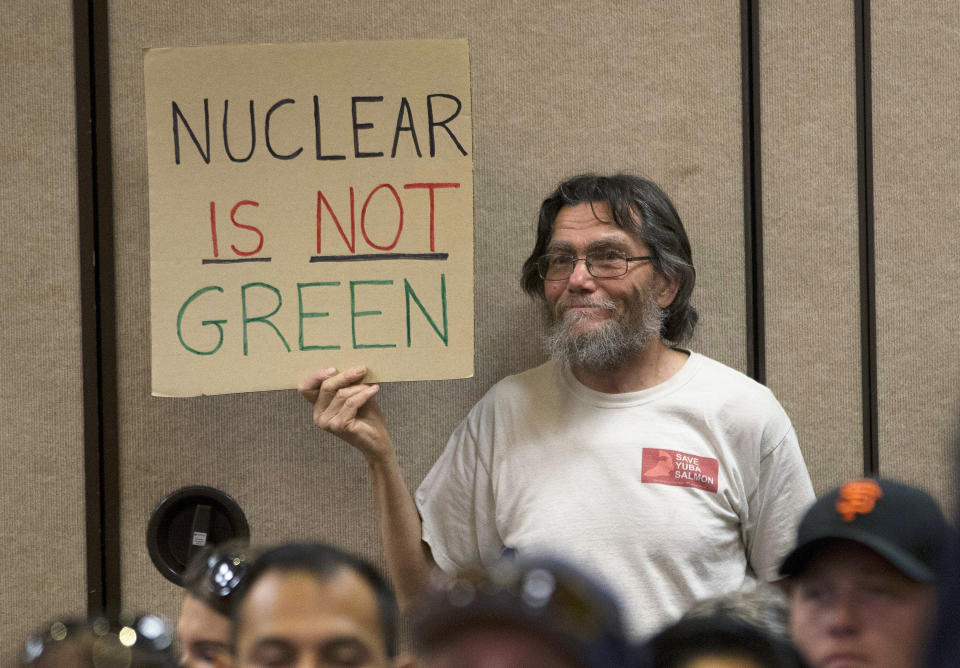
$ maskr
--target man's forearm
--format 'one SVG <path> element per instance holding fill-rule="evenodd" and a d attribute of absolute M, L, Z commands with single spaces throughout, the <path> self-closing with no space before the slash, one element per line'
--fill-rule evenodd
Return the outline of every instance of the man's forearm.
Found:
<path fill-rule="evenodd" d="M 393 583 L 401 610 L 407 610 L 425 591 L 431 570 L 435 564 L 421 539 L 422 525 L 416 506 L 403 478 L 396 456 L 392 454 L 388 457 L 374 461 L 368 460 L 376 514 L 389 573 Z"/>

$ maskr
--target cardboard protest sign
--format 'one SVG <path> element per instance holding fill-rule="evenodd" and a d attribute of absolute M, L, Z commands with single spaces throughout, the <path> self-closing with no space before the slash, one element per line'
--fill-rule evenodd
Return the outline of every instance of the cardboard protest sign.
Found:
<path fill-rule="evenodd" d="M 152 386 L 154 395 L 183 396 L 291 388 L 311 369 L 366 364 L 372 381 L 464 378 L 473 374 L 473 224 L 471 115 L 468 48 L 464 39 L 148 49 L 145 58 L 150 203 Z"/>

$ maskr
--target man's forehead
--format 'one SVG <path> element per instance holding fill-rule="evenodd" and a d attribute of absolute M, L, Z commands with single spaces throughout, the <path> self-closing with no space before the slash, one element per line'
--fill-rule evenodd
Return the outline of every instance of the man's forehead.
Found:
<path fill-rule="evenodd" d="M 614 220 L 609 207 L 604 201 L 563 206 L 558 213 L 552 228 L 549 243 L 553 245 L 569 245 L 573 241 L 584 241 L 595 244 L 644 244 L 643 240 L 638 236 L 618 226 Z"/>
<path fill-rule="evenodd" d="M 554 221 L 554 227 L 567 223 L 585 223 L 611 225 L 609 226 L 617 227 L 611 209 L 607 202 L 601 201 L 597 202 L 582 202 L 575 204 L 564 205 L 559 210 Z"/>
<path fill-rule="evenodd" d="M 229 619 L 212 608 L 194 595 L 188 593 L 183 602 L 178 620 L 178 634 L 182 636 L 185 630 L 193 630 L 201 628 L 208 632 L 214 626 L 226 629 L 229 627 Z"/>
<path fill-rule="evenodd" d="M 285 628 L 292 632 L 298 629 L 308 629 L 319 621 L 329 630 L 338 629 L 342 632 L 351 628 L 362 629 L 382 637 L 376 596 L 368 582 L 352 569 L 342 568 L 324 577 L 307 571 L 267 571 L 255 582 L 243 603 L 241 614 L 241 633 L 251 632 L 255 628 L 258 635 Z"/>
<path fill-rule="evenodd" d="M 800 579 L 819 578 L 826 574 L 833 573 L 845 576 L 849 574 L 866 575 L 890 576 L 912 581 L 898 568 L 882 555 L 870 547 L 854 541 L 843 539 L 828 540 L 814 552 L 805 568 L 799 575 Z"/>

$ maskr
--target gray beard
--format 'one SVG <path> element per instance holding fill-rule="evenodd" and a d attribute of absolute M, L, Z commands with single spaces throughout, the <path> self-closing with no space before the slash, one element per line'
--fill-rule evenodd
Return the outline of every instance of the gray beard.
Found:
<path fill-rule="evenodd" d="M 544 338 L 545 346 L 551 358 L 559 363 L 582 367 L 590 371 L 598 372 L 615 370 L 634 358 L 654 340 L 659 339 L 662 325 L 665 317 L 665 310 L 657 303 L 654 289 L 636 290 L 625 302 L 623 310 L 601 326 L 584 333 L 575 333 L 575 324 L 591 316 L 580 312 L 565 312 L 561 317 L 547 304 L 547 314 L 552 322 L 551 330 Z M 612 299 L 599 300 L 583 300 L 615 312 L 618 305 Z"/>

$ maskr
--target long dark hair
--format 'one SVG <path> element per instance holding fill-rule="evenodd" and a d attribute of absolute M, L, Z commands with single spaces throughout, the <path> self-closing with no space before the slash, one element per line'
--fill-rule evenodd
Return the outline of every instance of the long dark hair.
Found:
<path fill-rule="evenodd" d="M 698 318 L 697 312 L 689 301 L 695 282 L 695 272 L 690 244 L 679 216 L 669 197 L 653 181 L 631 174 L 619 173 L 612 176 L 584 174 L 563 181 L 542 203 L 539 212 L 535 247 L 523 265 L 521 285 L 529 295 L 544 298 L 544 283 L 537 270 L 537 259 L 544 253 L 552 235 L 554 223 L 559 212 L 565 206 L 572 206 L 583 203 L 605 203 L 609 206 L 615 225 L 643 242 L 652 251 L 654 268 L 678 286 L 677 295 L 667 309 L 660 337 L 669 345 L 677 345 L 692 337 Z"/>

